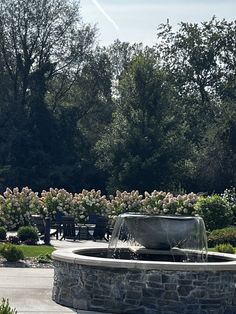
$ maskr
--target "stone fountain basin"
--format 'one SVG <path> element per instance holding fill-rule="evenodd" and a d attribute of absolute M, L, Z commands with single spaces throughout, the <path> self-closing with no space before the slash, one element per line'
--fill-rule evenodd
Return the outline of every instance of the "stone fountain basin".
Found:
<path fill-rule="evenodd" d="M 91 248 L 69 249 L 53 251 L 54 271 L 53 300 L 62 305 L 81 310 L 104 312 L 121 314 L 126 313 L 137 313 L 141 314 L 150 313 L 192 313 L 196 314 L 209 313 L 236 313 L 236 256 L 228 254 L 209 253 L 210 257 L 216 257 L 218 262 L 195 263 L 191 262 L 147 261 L 105 258 L 98 257 L 106 252 L 106 248 Z M 159 254 L 169 254 L 163 250 Z"/>
<path fill-rule="evenodd" d="M 165 270 L 202 271 L 232 270 L 236 271 L 236 255 L 232 254 L 228 254 L 215 252 L 208 252 L 208 257 L 217 258 L 218 262 L 176 262 L 160 261 L 136 260 L 120 259 L 97 257 L 98 255 L 103 253 L 107 251 L 107 249 L 103 247 L 83 247 L 85 248 L 73 249 L 69 249 L 57 250 L 52 253 L 52 257 L 55 262 L 63 262 L 71 264 L 80 265 L 99 267 L 108 268 L 106 267 L 119 268 L 137 269 L 154 270 L 156 269 L 161 270 Z M 173 255 L 170 251 L 166 251 L 161 250 L 155 252 L 160 255 L 165 254 Z"/>
<path fill-rule="evenodd" d="M 179 246 L 184 245 L 191 239 L 193 243 L 200 240 L 203 244 L 204 240 L 200 239 L 205 235 L 205 229 L 203 221 L 200 217 L 167 216 L 155 215 L 151 216 L 147 215 L 133 214 L 135 215 L 124 215 L 123 219 L 126 227 L 130 235 L 140 244 L 149 249 L 167 250 L 175 246 Z"/>

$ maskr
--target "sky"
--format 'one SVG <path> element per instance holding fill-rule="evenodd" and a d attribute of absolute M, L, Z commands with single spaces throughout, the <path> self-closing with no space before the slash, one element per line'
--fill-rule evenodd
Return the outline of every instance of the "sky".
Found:
<path fill-rule="evenodd" d="M 101 45 L 108 45 L 118 38 L 122 41 L 127 41 L 132 43 L 137 42 L 142 42 L 150 46 L 154 45 L 156 42 L 157 27 L 169 19 L 169 23 L 176 29 L 181 21 L 198 23 L 209 20 L 215 15 L 219 20 L 224 18 L 228 21 L 236 20 L 236 0 L 148 0 L 80 0 L 81 12 L 83 20 L 87 23 L 96 24 L 98 29 L 98 40 Z"/>

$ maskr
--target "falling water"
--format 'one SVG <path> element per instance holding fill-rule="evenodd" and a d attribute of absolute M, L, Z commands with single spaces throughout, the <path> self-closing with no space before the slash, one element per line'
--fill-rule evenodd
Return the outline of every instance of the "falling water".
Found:
<path fill-rule="evenodd" d="M 127 213 L 119 216 L 116 221 L 109 246 L 108 251 L 108 257 L 121 258 L 123 252 L 129 251 L 129 258 L 134 259 L 140 259 L 148 258 L 158 260 L 166 254 L 167 255 L 172 256 L 172 261 L 195 262 L 203 262 L 207 261 L 207 240 L 204 222 L 200 217 L 161 216 L 155 215 L 143 215 L 135 213 Z"/>

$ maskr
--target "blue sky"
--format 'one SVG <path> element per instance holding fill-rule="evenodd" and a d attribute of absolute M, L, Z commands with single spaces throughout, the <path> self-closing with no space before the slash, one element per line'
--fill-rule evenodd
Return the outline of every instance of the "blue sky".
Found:
<path fill-rule="evenodd" d="M 166 22 L 168 17 L 170 24 L 176 28 L 181 21 L 190 22 L 201 22 L 211 19 L 213 15 L 220 19 L 224 18 L 230 21 L 236 19 L 236 0 L 151 0 L 80 0 L 81 12 L 84 21 L 93 24 L 97 24 L 99 31 L 98 39 L 101 45 L 106 45 L 110 44 L 118 37 L 121 41 L 138 42 L 143 42 L 149 45 L 153 45 L 156 41 L 157 26 L 162 23 Z"/>

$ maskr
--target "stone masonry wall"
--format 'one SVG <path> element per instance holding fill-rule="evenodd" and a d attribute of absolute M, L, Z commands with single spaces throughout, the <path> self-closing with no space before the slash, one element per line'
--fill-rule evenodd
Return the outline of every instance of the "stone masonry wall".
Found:
<path fill-rule="evenodd" d="M 99 311 L 101 312 L 139 314 L 172 314 L 176 313 L 187 314 L 236 314 L 236 298 L 235 294 L 236 272 L 228 271 L 212 272 L 208 271 L 200 272 L 181 271 L 135 270 L 95 267 L 67 263 L 65 262 L 54 261 L 55 267 L 53 298 L 57 303 L 77 309 Z"/>

